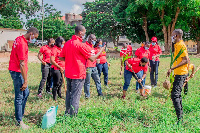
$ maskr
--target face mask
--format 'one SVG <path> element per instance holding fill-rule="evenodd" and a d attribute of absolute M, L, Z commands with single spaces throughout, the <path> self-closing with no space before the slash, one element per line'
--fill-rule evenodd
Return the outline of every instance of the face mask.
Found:
<path fill-rule="evenodd" d="M 142 65 L 142 67 L 145 67 L 145 65 Z"/>
<path fill-rule="evenodd" d="M 157 45 L 155 44 L 157 43 L 152 43 L 153 46 Z"/>
<path fill-rule="evenodd" d="M 95 45 L 96 43 L 96 41 L 92 41 L 92 44 Z"/>
<path fill-rule="evenodd" d="M 175 43 L 176 38 L 174 37 L 176 36 L 173 36 L 171 37 L 172 43 Z"/>
<path fill-rule="evenodd" d="M 145 50 L 148 50 L 150 48 L 146 47 L 145 46 Z"/>
<path fill-rule="evenodd" d="M 63 46 L 65 45 L 61 45 L 61 48 L 65 47 Z"/>
<path fill-rule="evenodd" d="M 36 41 L 35 37 L 34 39 L 31 39 L 31 35 L 30 37 L 30 41 L 29 39 L 30 43 L 35 43 Z M 34 38 L 34 35 L 33 36 Z"/>
<path fill-rule="evenodd" d="M 82 39 L 85 39 L 85 35 L 84 36 L 83 34 Z"/>
<path fill-rule="evenodd" d="M 102 47 L 102 45 L 98 45 L 98 47 Z"/>

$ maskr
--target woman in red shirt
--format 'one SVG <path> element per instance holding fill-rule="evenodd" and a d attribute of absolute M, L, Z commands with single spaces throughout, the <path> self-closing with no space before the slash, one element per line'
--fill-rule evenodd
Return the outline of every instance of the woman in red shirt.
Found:
<path fill-rule="evenodd" d="M 96 66 L 97 66 L 99 77 L 101 76 L 101 72 L 103 72 L 104 78 L 104 85 L 107 86 L 108 84 L 108 66 L 111 64 L 107 63 L 106 54 L 105 49 L 96 60 L 97 64 Z M 97 54 L 100 50 L 102 46 L 103 48 L 102 42 L 101 38 L 100 40 L 99 38 L 96 42 L 95 49 L 95 53 Z"/>
<path fill-rule="evenodd" d="M 63 37 L 58 37 L 55 41 L 55 45 L 52 49 L 52 51 L 51 55 L 50 60 L 52 64 L 52 68 L 53 80 L 53 87 L 52 91 L 53 95 L 53 98 L 56 102 L 57 98 L 57 93 L 60 98 L 62 98 L 61 93 L 61 89 L 63 81 L 62 77 L 62 73 L 64 72 L 65 67 L 65 63 L 64 61 L 60 61 L 59 58 L 61 52 L 64 44 L 65 44 L 65 41 Z"/>
<path fill-rule="evenodd" d="M 38 58 L 41 62 L 42 63 L 41 66 L 42 77 L 38 91 L 38 97 L 42 97 L 42 91 L 46 81 L 46 92 L 49 93 L 50 93 L 51 81 L 51 64 L 50 62 L 51 50 L 54 45 L 55 41 L 53 38 L 50 38 L 48 41 L 48 45 L 45 45 L 40 48 L 40 50 L 38 54 Z M 42 58 L 43 55 L 43 60 Z"/>

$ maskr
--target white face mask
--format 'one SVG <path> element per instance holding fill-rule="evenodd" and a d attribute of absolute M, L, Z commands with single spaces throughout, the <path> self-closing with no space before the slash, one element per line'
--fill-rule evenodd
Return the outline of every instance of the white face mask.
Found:
<path fill-rule="evenodd" d="M 147 50 L 150 49 L 148 47 L 144 47 L 146 51 Z"/>
<path fill-rule="evenodd" d="M 176 36 L 173 36 L 171 37 L 172 43 L 175 43 L 176 38 L 174 37 Z"/>

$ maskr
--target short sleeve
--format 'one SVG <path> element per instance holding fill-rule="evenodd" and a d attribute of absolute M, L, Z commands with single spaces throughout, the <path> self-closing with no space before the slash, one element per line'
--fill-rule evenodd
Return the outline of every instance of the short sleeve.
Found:
<path fill-rule="evenodd" d="M 57 49 L 54 47 L 53 47 L 51 52 L 51 56 L 52 56 L 56 57 L 57 55 Z"/>
<path fill-rule="evenodd" d="M 158 47 L 158 54 L 162 54 L 162 51 L 159 45 Z"/>
<path fill-rule="evenodd" d="M 25 60 L 26 56 L 26 51 L 28 50 L 26 45 L 28 45 L 19 39 L 17 40 L 16 41 L 16 42 L 18 46 L 17 54 L 20 61 L 21 60 Z"/>
<path fill-rule="evenodd" d="M 39 52 L 42 53 L 44 53 L 44 46 L 41 47 Z"/>
<path fill-rule="evenodd" d="M 148 68 L 148 65 L 145 65 L 145 67 L 143 69 L 144 72 L 147 72 Z"/>
<path fill-rule="evenodd" d="M 84 43 L 83 43 L 79 46 L 79 50 L 81 53 L 85 58 L 86 59 L 90 58 L 91 56 L 91 54 L 92 48 L 91 48 Z"/>
<path fill-rule="evenodd" d="M 139 57 L 139 48 L 138 48 L 135 53 L 136 56 Z"/>

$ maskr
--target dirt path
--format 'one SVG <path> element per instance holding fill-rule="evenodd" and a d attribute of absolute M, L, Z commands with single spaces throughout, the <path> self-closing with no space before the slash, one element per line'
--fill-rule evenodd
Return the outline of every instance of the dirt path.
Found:
<path fill-rule="evenodd" d="M 7 70 L 8 69 L 8 65 L 10 57 L 10 52 L 4 52 L 0 53 L 0 70 Z M 37 57 L 37 53 L 29 52 L 28 62 L 29 61 L 30 62 L 39 63 L 40 62 Z"/>

